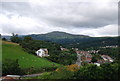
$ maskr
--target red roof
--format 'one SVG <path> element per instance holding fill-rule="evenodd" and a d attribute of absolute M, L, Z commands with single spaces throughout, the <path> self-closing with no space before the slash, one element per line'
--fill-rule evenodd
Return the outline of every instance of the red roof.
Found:
<path fill-rule="evenodd" d="M 4 76 L 5 77 L 1 77 L 0 79 L 2 79 L 2 81 L 15 81 L 12 77 Z"/>
<path fill-rule="evenodd" d="M 76 53 L 83 54 L 89 54 L 89 52 L 85 51 L 76 51 Z"/>

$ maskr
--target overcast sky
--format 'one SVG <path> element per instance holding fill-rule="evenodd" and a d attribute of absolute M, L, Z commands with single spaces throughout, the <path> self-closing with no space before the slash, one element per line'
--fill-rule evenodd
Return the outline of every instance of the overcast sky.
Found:
<path fill-rule="evenodd" d="M 1 0 L 0 5 L 0 33 L 3 35 L 9 35 L 13 32 L 19 34 L 41 34 L 54 31 L 61 31 L 74 34 L 79 34 L 93 36 L 95 37 L 100 36 L 117 36 L 118 34 L 118 0 L 23 0 L 18 2 L 15 0 Z"/>

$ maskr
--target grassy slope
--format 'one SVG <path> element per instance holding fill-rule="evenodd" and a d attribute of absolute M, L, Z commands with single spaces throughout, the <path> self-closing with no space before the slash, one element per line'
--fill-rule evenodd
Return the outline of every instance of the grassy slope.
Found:
<path fill-rule="evenodd" d="M 53 64 L 57 66 L 59 66 L 59 64 L 54 63 L 47 60 L 43 58 L 38 57 L 31 54 L 29 54 L 23 51 L 23 49 L 18 45 L 14 43 L 8 42 L 3 41 L 2 48 L 2 57 L 3 61 L 6 59 L 19 59 L 19 63 L 21 68 L 25 68 L 34 67 L 38 68 L 41 67 L 49 67 L 53 66 Z"/>

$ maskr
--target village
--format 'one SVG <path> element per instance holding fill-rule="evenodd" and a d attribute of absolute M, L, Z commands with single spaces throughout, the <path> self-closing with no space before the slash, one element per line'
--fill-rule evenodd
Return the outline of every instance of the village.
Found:
<path fill-rule="evenodd" d="M 96 62 L 92 62 L 93 54 L 97 54 L 98 53 L 98 49 L 96 52 L 95 50 L 89 51 L 82 51 L 78 50 L 76 51 L 78 59 L 77 60 L 76 64 L 80 65 L 79 66 L 83 64 L 84 63 L 93 64 L 97 64 L 95 65 L 100 66 L 100 64 L 104 63 L 108 63 L 113 62 L 113 60 L 110 56 L 102 54 L 99 54 L 101 58 L 102 59 L 97 59 Z"/>
<path fill-rule="evenodd" d="M 77 48 L 71 48 L 76 52 L 77 56 L 77 59 L 76 64 L 79 66 L 83 65 L 84 63 L 93 64 L 97 64 L 95 65 L 100 66 L 100 64 L 113 62 L 114 60 L 109 56 L 105 54 L 99 54 L 99 55 L 101 59 L 98 59 L 94 62 L 92 62 L 93 57 L 96 53 L 97 55 L 100 50 L 94 50 L 86 51 L 80 50 Z M 50 56 L 48 51 L 47 48 L 41 48 L 37 51 L 36 52 L 37 56 L 42 57 L 46 57 Z M 61 45 L 60 49 L 61 47 L 61 51 L 68 51 L 68 49 L 67 48 L 63 48 Z M 112 48 L 113 47 L 113 48 L 118 46 L 110 46 L 108 46 Z M 108 47 L 107 45 L 106 47 Z"/>

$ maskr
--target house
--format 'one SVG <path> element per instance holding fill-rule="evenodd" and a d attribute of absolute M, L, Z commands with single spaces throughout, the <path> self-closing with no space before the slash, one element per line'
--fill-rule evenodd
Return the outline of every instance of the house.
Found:
<path fill-rule="evenodd" d="M 76 51 L 80 50 L 77 48 L 72 48 L 72 50 Z"/>
<path fill-rule="evenodd" d="M 45 48 L 41 48 L 37 51 L 36 52 L 37 56 L 42 57 L 48 57 L 49 55 L 48 54 L 48 50 Z"/>
<path fill-rule="evenodd" d="M 100 50 L 92 50 L 90 51 L 87 52 L 94 54 L 97 54 Z"/>
<path fill-rule="evenodd" d="M 95 65 L 100 66 L 100 63 L 94 63 Z"/>
<path fill-rule="evenodd" d="M 86 51 L 76 51 L 77 54 L 86 55 L 90 53 Z"/>
<path fill-rule="evenodd" d="M 61 51 L 69 51 L 67 48 L 63 48 L 62 46 L 60 47 Z"/>
<path fill-rule="evenodd" d="M 113 60 L 110 56 L 106 55 L 102 55 L 101 57 L 102 57 L 104 61 L 109 62 L 113 62 Z"/>
<path fill-rule="evenodd" d="M 84 59 L 83 62 L 90 63 L 92 59 L 93 58 L 88 58 L 88 57 Z"/>
<path fill-rule="evenodd" d="M 118 45 L 114 45 L 116 46 L 110 46 L 100 47 L 103 48 L 118 48 Z"/>
<path fill-rule="evenodd" d="M 81 58 L 81 62 L 83 62 L 90 63 L 92 59 L 92 55 L 87 51 L 76 51 L 77 54 L 80 54 Z"/>
<path fill-rule="evenodd" d="M 99 59 L 98 58 L 97 63 L 102 64 L 102 63 L 106 63 L 107 62 L 103 59 Z"/>
<path fill-rule="evenodd" d="M 85 62 L 90 63 L 92 59 L 92 55 L 90 54 L 85 54 L 87 55 L 83 55 L 83 60 L 82 58 L 83 62 Z"/>

